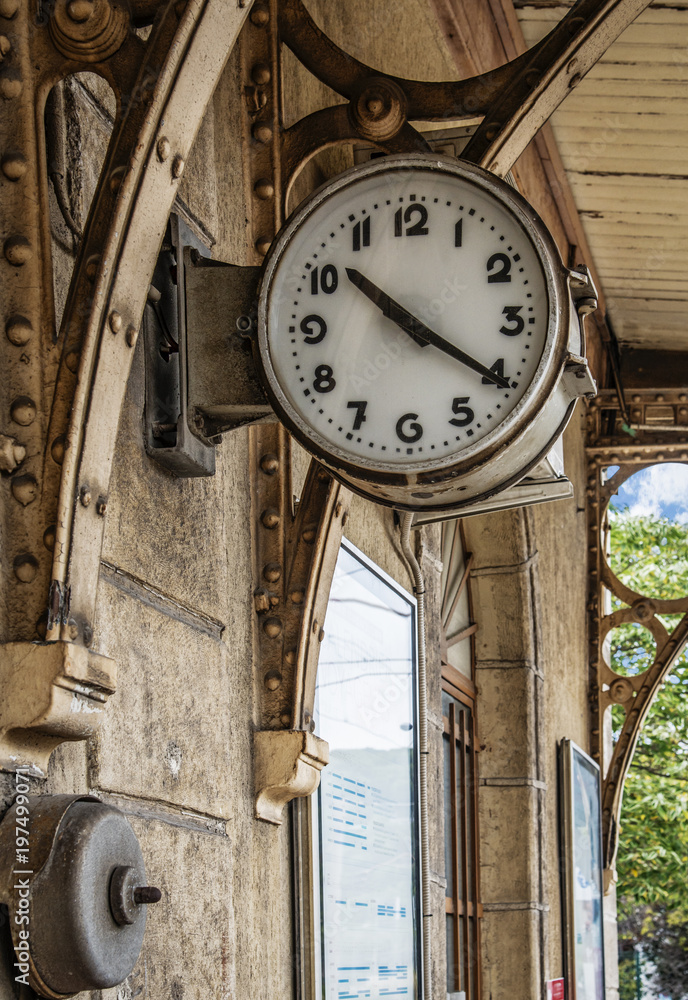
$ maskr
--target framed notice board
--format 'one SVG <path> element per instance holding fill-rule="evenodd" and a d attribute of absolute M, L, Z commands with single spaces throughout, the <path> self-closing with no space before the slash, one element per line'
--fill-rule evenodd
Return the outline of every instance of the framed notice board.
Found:
<path fill-rule="evenodd" d="M 570 740 L 565 739 L 560 746 L 561 831 L 564 934 L 566 967 L 567 1000 L 605 1000 L 602 851 L 600 772 L 598 764 Z"/>
<path fill-rule="evenodd" d="M 330 744 L 330 764 L 322 771 L 319 791 L 295 809 L 300 906 L 297 918 L 299 936 L 300 990 L 303 1000 L 367 1000 L 386 997 L 420 998 L 421 969 L 419 857 L 415 600 L 348 542 L 342 544 L 332 585 L 319 664 L 315 706 L 316 732 Z"/>

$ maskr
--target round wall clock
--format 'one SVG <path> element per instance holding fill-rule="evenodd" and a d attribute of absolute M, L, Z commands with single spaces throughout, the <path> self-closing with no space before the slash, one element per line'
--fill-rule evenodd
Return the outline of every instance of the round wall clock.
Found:
<path fill-rule="evenodd" d="M 434 156 L 411 154 L 381 158 L 343 173 L 307 200 L 281 230 L 266 259 L 259 294 L 256 360 L 274 410 L 298 441 L 350 488 L 378 502 L 406 510 L 454 509 L 491 495 L 519 480 L 540 460 L 564 428 L 578 395 L 595 390 L 583 357 L 580 301 L 594 308 L 594 291 L 586 274 L 566 270 L 551 237 L 533 210 L 513 188 L 476 166 Z"/>

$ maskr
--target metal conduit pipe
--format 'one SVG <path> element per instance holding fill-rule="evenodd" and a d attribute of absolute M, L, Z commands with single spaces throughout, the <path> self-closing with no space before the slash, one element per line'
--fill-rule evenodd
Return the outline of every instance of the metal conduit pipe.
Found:
<path fill-rule="evenodd" d="M 425 620 L 425 586 L 420 566 L 411 546 L 410 537 L 413 513 L 403 513 L 400 518 L 401 548 L 408 565 L 413 582 L 413 590 L 417 602 L 419 718 L 419 744 L 420 820 L 423 952 L 423 1000 L 432 1000 L 431 949 L 430 925 L 432 916 L 431 910 L 427 770 L 428 747 L 426 629 Z"/>

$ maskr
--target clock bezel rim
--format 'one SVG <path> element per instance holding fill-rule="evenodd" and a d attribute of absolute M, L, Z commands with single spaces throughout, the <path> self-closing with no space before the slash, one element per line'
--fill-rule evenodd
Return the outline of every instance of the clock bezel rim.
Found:
<path fill-rule="evenodd" d="M 258 291 L 257 335 L 254 339 L 254 355 L 269 399 L 279 418 L 302 445 L 333 472 L 367 483 L 388 486 L 412 485 L 415 489 L 440 483 L 481 466 L 519 436 L 550 397 L 562 372 L 567 353 L 570 299 L 568 284 L 569 270 L 564 266 L 553 238 L 539 215 L 519 192 L 504 181 L 475 164 L 440 155 L 415 152 L 391 155 L 349 168 L 323 184 L 302 202 L 287 220 L 273 242 L 265 258 Z M 486 190 L 513 216 L 533 247 L 543 271 L 548 301 L 547 329 L 542 353 L 533 377 L 515 408 L 487 435 L 467 447 L 440 458 L 401 462 L 383 462 L 360 456 L 328 440 L 298 412 L 281 385 L 272 363 L 268 330 L 270 298 L 278 268 L 291 240 L 319 207 L 335 194 L 371 176 L 396 170 L 418 168 L 456 176 Z"/>

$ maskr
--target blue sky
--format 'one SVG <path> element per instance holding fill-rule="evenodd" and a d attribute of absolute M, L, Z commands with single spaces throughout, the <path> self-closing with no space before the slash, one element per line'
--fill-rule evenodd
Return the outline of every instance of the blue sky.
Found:
<path fill-rule="evenodd" d="M 681 523 L 688 524 L 688 464 L 665 463 L 641 470 L 625 482 L 610 505 L 619 509 L 628 506 L 632 515 L 662 516 Z"/>

